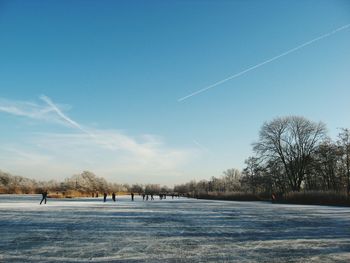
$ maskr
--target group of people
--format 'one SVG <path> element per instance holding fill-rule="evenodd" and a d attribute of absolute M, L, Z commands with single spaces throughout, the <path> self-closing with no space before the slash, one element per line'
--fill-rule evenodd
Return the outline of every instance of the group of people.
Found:
<path fill-rule="evenodd" d="M 116 195 L 114 191 L 112 194 L 112 199 L 115 203 L 116 201 Z M 108 201 L 107 200 L 107 195 L 108 195 L 105 191 L 104 196 L 104 202 Z"/>
<path fill-rule="evenodd" d="M 140 195 L 142 195 L 143 201 L 154 200 L 154 195 L 153 193 L 149 194 L 143 193 Z M 162 193 L 158 194 L 160 200 L 166 199 L 167 195 L 166 193 Z M 174 196 L 175 197 L 179 198 L 181 196 L 178 194 L 174 194 L 174 193 L 170 195 L 174 200 Z M 112 199 L 115 203 L 116 199 L 116 195 L 113 191 L 112 195 Z M 106 203 L 108 194 L 105 191 L 104 196 L 104 203 L 105 201 Z M 132 192 L 131 194 L 130 192 L 131 200 L 132 201 L 134 201 L 134 196 L 136 195 Z"/>
<path fill-rule="evenodd" d="M 150 196 L 150 200 L 154 200 L 154 195 L 152 194 L 149 195 L 144 193 L 142 194 L 143 200 L 143 201 L 147 201 L 149 200 L 149 196 Z M 167 195 L 166 193 L 159 193 L 158 195 L 160 200 L 166 199 L 167 198 Z M 171 193 L 173 194 L 169 195 L 168 196 L 170 196 L 172 197 L 173 200 L 174 198 L 175 197 L 179 198 L 181 196 L 178 194 Z"/>
<path fill-rule="evenodd" d="M 143 201 L 154 200 L 154 194 L 147 194 L 143 193 L 142 195 Z M 47 201 L 48 191 L 46 190 L 42 192 L 42 198 L 40 202 L 40 205 L 44 202 L 45 205 Z M 159 194 L 159 199 L 162 200 L 162 199 L 166 199 L 167 195 L 168 194 L 162 193 Z M 107 200 L 108 193 L 106 192 L 104 192 L 103 197 L 103 202 L 106 202 Z M 113 192 L 112 195 L 112 199 L 115 203 L 116 202 L 116 198 L 117 196 L 115 192 Z M 134 201 L 134 193 L 132 192 L 130 193 L 131 199 L 131 201 Z M 181 197 L 177 194 L 173 194 L 175 193 L 171 194 L 173 200 L 175 196 L 176 197 L 178 198 Z M 93 192 L 92 197 L 98 197 L 98 193 L 96 193 L 96 196 Z"/>
<path fill-rule="evenodd" d="M 107 200 L 108 193 L 106 192 L 104 192 L 104 193 L 103 197 L 104 195 L 103 201 L 106 202 Z M 112 194 L 112 199 L 115 203 L 116 201 L 116 194 L 114 191 Z M 131 201 L 134 201 L 134 193 L 129 194 L 131 195 Z"/>
<path fill-rule="evenodd" d="M 142 195 L 143 199 L 144 202 L 145 200 L 148 201 L 149 200 L 149 196 L 147 193 L 147 196 L 144 192 Z M 151 200 L 154 200 L 154 196 L 155 195 L 151 194 L 150 195 Z"/>

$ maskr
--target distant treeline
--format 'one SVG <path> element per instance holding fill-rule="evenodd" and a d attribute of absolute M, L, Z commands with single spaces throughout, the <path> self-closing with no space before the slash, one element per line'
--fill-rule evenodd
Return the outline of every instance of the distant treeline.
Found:
<path fill-rule="evenodd" d="M 334 141 L 328 136 L 325 124 L 313 122 L 303 117 L 295 116 L 279 117 L 263 124 L 260 130 L 258 140 L 252 144 L 254 155 L 246 159 L 244 170 L 229 169 L 220 177 L 213 177 L 209 180 L 193 181 L 184 184 L 176 185 L 173 189 L 157 184 L 142 185 L 137 183 L 133 185 L 109 183 L 104 179 L 86 171 L 81 174 L 72 176 L 61 182 L 52 181 L 41 182 L 18 176 L 13 176 L 7 173 L 0 172 L 0 193 L 38 193 L 45 189 L 56 192 L 72 192 L 84 194 L 99 192 L 128 192 L 152 194 L 176 192 L 183 195 L 201 198 L 250 200 L 271 199 L 282 200 L 292 199 L 299 203 L 309 193 L 309 203 L 317 203 L 321 194 L 331 196 L 332 203 L 336 203 L 337 197 L 341 203 L 349 203 L 350 185 L 350 130 L 345 128 L 339 130 L 338 137 Z"/>
<path fill-rule="evenodd" d="M 8 193 L 27 194 L 40 193 L 45 190 L 47 190 L 50 192 L 60 192 L 75 191 L 83 193 L 99 192 L 104 191 L 110 190 L 117 191 L 127 191 L 123 185 L 115 184 L 108 183 L 104 178 L 98 177 L 92 173 L 87 171 L 80 174 L 71 176 L 70 178 L 66 178 L 63 182 L 58 182 L 54 180 L 48 181 L 38 181 L 20 176 L 16 176 L 0 171 L 0 193 Z"/>
<path fill-rule="evenodd" d="M 228 200 L 231 192 L 231 197 L 242 198 L 243 193 L 247 193 L 247 199 L 252 199 L 250 194 L 265 197 L 274 195 L 275 198 L 281 200 L 292 197 L 297 200 L 296 195 L 300 200 L 306 196 L 289 193 L 308 192 L 318 198 L 322 192 L 328 195 L 337 196 L 344 201 L 350 193 L 350 130 L 345 128 L 340 129 L 336 140 L 332 140 L 327 134 L 326 126 L 322 122 L 316 123 L 299 116 L 289 116 L 275 119 L 264 123 L 260 130 L 259 139 L 253 145 L 254 156 L 249 157 L 245 163 L 245 168 L 241 171 L 234 169 L 229 169 L 220 177 L 213 177 L 209 180 L 193 181 L 175 186 L 174 190 L 181 193 L 189 193 L 193 196 L 222 199 L 226 196 Z M 237 196 L 237 192 L 242 193 Z"/>
<path fill-rule="evenodd" d="M 0 171 L 0 193 L 5 194 L 32 194 L 41 193 L 46 190 L 52 195 L 56 193 L 60 195 L 73 196 L 80 196 L 86 195 L 90 196 L 92 194 L 108 192 L 125 193 L 130 192 L 139 193 L 154 194 L 171 192 L 171 189 L 165 186 L 162 187 L 157 184 L 149 184 L 145 185 L 137 184 L 131 185 L 125 184 L 109 183 L 103 178 L 97 176 L 91 172 L 85 171 L 80 174 L 74 175 L 66 179 L 62 182 L 58 182 L 53 180 L 49 181 L 38 181 L 20 176 L 16 176 Z"/>

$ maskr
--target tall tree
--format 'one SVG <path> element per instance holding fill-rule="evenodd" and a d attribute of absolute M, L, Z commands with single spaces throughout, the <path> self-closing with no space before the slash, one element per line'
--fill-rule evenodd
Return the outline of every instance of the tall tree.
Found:
<path fill-rule="evenodd" d="M 317 123 L 310 121 L 303 117 L 294 116 L 276 118 L 270 122 L 265 122 L 260 130 L 259 141 L 254 144 L 254 151 L 268 162 L 269 161 L 279 161 L 284 168 L 291 190 L 299 192 L 307 169 L 311 161 L 311 156 L 321 141 L 325 138 L 326 132 L 325 126 L 322 122 Z"/>
<path fill-rule="evenodd" d="M 262 181 L 264 177 L 264 167 L 262 167 L 258 158 L 254 157 L 250 157 L 245 161 L 246 166 L 243 170 L 242 173 L 242 177 L 240 181 L 244 190 L 253 192 L 254 194 L 260 190 L 262 185 Z"/>
<path fill-rule="evenodd" d="M 241 173 L 238 169 L 232 168 L 233 169 L 228 169 L 222 173 L 224 174 L 223 179 L 224 183 L 225 191 L 239 191 L 240 189 L 240 183 Z"/>
<path fill-rule="evenodd" d="M 340 189 L 339 178 L 338 174 L 339 152 L 339 147 L 332 142 L 331 140 L 327 140 L 320 144 L 316 150 L 313 156 L 313 163 L 312 168 L 309 172 L 306 177 L 306 188 L 310 190 L 332 190 L 339 191 Z"/>

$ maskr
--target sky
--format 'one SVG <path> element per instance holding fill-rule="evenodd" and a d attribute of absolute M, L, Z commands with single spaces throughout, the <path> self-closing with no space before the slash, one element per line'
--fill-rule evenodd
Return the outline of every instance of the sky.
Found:
<path fill-rule="evenodd" d="M 157 183 L 169 185 L 221 175 L 224 170 L 231 168 L 243 169 L 246 158 L 253 154 L 251 144 L 258 139 L 259 130 L 263 123 L 279 116 L 300 115 L 314 121 L 327 123 L 330 138 L 335 139 L 340 127 L 350 128 L 350 1 L 296 1 L 292 0 L 278 1 L 91 1 L 8 1 L 0 0 L 0 170 L 41 180 L 58 180 L 88 170 L 113 182 L 128 183 Z M 228 79 L 206 90 L 210 85 Z M 204 91 L 184 99 L 199 90 Z"/>

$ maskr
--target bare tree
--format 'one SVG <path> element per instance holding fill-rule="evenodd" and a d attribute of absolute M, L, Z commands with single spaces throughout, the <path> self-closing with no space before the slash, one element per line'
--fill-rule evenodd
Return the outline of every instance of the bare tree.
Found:
<path fill-rule="evenodd" d="M 312 166 L 306 176 L 305 183 L 306 189 L 311 190 L 323 190 L 328 191 L 333 190 L 338 191 L 342 188 L 340 184 L 340 177 L 338 171 L 340 155 L 339 147 L 336 145 L 329 139 L 320 144 L 316 150 L 313 155 L 313 159 Z"/>
<path fill-rule="evenodd" d="M 292 191 L 300 191 L 301 186 L 307 169 L 311 161 L 311 155 L 315 150 L 319 143 L 325 138 L 326 132 L 325 126 L 322 122 L 316 123 L 312 122 L 303 117 L 295 116 L 289 116 L 287 117 L 277 118 L 269 122 L 264 123 L 260 131 L 258 142 L 254 144 L 254 151 L 261 157 L 268 161 L 277 161 L 281 163 L 284 168 L 289 185 Z"/>
<path fill-rule="evenodd" d="M 340 146 L 342 157 L 343 166 L 345 171 L 347 190 L 347 194 L 350 195 L 350 130 L 348 129 L 343 128 L 341 132 L 338 136 L 339 137 L 338 144 Z"/>
<path fill-rule="evenodd" d="M 158 184 L 149 184 L 145 185 L 145 193 L 148 194 L 158 194 L 160 191 L 160 185 Z"/>
<path fill-rule="evenodd" d="M 231 169 L 227 169 L 227 170 L 223 172 L 224 176 L 223 179 L 224 183 L 225 191 L 231 191 L 231 192 L 240 190 L 240 184 L 241 172 L 237 169 L 233 168 Z"/>
<path fill-rule="evenodd" d="M 260 191 L 261 184 L 261 180 L 263 177 L 263 168 L 260 164 L 259 159 L 255 157 L 249 157 L 245 162 L 246 166 L 243 170 L 242 173 L 242 177 L 240 181 L 243 189 L 246 191 L 249 191 L 255 194 L 255 193 Z"/>
<path fill-rule="evenodd" d="M 130 191 L 136 193 L 140 194 L 144 192 L 144 188 L 143 185 L 139 184 L 133 184 L 131 187 Z"/>

